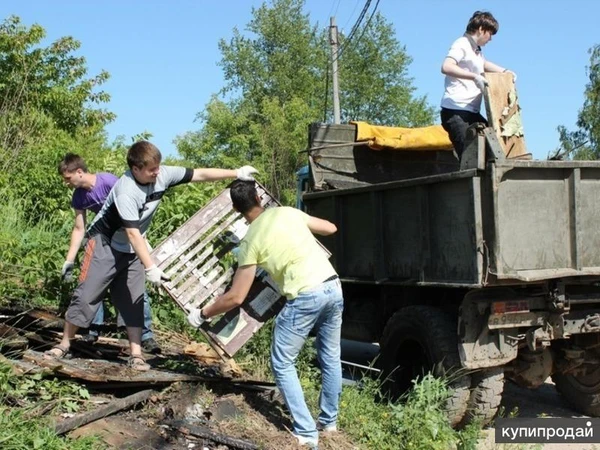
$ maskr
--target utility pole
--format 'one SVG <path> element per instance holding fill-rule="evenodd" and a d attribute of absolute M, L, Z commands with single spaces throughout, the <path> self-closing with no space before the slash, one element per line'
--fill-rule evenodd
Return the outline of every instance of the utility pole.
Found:
<path fill-rule="evenodd" d="M 338 74 L 338 38 L 337 27 L 335 21 L 335 17 L 330 17 L 330 38 L 332 61 L 332 76 L 333 98 L 334 124 L 341 124 L 340 113 L 339 95 Z"/>

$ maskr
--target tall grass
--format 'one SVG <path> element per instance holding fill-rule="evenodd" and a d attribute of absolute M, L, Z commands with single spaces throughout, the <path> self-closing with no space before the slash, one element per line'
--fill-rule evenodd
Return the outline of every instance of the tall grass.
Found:
<path fill-rule="evenodd" d="M 7 191 L 0 189 L 0 195 L 6 200 L 0 203 L 0 304 L 9 305 L 21 304 L 28 307 L 43 304 L 57 305 L 66 300 L 71 286 L 60 283 L 60 269 L 64 260 L 69 239 L 71 219 L 67 217 L 61 218 L 61 212 L 55 217 L 40 220 L 35 223 L 29 223 L 26 218 L 23 201 L 11 197 Z"/>

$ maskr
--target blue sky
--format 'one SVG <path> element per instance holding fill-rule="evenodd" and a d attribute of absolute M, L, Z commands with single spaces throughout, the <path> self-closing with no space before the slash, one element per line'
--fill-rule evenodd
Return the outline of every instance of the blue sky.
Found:
<path fill-rule="evenodd" d="M 153 141 L 166 154 L 176 154 L 173 138 L 200 126 L 194 121 L 213 93 L 217 93 L 224 83 L 219 61 L 218 40 L 230 38 L 234 25 L 243 31 L 251 16 L 251 7 L 263 3 L 255 0 L 163 0 L 105 0 L 96 2 L 79 0 L 6 0 L 0 3 L 0 15 L 4 18 L 11 14 L 19 15 L 25 24 L 40 23 L 47 31 L 48 41 L 70 34 L 82 42 L 81 54 L 86 57 L 91 75 L 106 69 L 112 77 L 103 87 L 113 96 L 108 108 L 117 114 L 117 120 L 108 127 L 110 139 L 120 135 L 130 136 L 146 130 L 154 134 Z M 581 0 L 562 2 L 551 0 L 505 0 L 501 2 L 465 0 L 424 0 L 418 1 L 380 0 L 379 10 L 395 27 L 397 37 L 414 61 L 408 70 L 419 95 L 427 95 L 429 102 L 437 107 L 443 91 L 443 77 L 440 72 L 441 63 L 452 41 L 461 35 L 470 16 L 475 10 L 484 9 L 493 13 L 500 23 L 500 31 L 484 49 L 486 58 L 516 72 L 527 146 L 536 158 L 545 158 L 558 144 L 557 125 L 573 128 L 583 101 L 589 48 L 600 41 L 597 24 L 600 11 L 600 2 Z M 327 27 L 331 15 L 335 14 L 338 25 L 347 35 L 364 4 L 364 0 L 307 0 L 305 8 L 314 22 Z"/>

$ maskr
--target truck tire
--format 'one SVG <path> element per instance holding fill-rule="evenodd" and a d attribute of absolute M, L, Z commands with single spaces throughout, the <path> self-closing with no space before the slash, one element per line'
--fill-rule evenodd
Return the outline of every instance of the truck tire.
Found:
<path fill-rule="evenodd" d="M 457 428 L 462 428 L 471 423 L 476 421 L 484 426 L 490 423 L 494 418 L 498 411 L 502 399 L 502 395 L 504 388 L 504 373 L 503 368 L 495 368 L 485 369 L 471 374 L 471 391 L 468 402 L 466 414 Z"/>
<path fill-rule="evenodd" d="M 596 417 L 600 416 L 600 368 L 590 366 L 588 371 L 584 374 L 573 375 L 573 374 L 556 373 L 552 375 L 552 379 L 555 384 L 557 390 L 570 405 L 577 411 L 586 415 Z"/>
<path fill-rule="evenodd" d="M 379 367 L 382 371 L 383 387 L 394 399 L 411 388 L 413 379 L 431 371 L 435 376 L 449 376 L 452 393 L 446 405 L 446 409 L 450 423 L 453 427 L 459 424 L 465 414 L 469 398 L 471 381 L 469 374 L 455 372 L 461 367 L 458 351 L 457 330 L 456 322 L 439 309 L 426 306 L 408 306 L 396 312 L 387 322 L 380 343 Z"/>

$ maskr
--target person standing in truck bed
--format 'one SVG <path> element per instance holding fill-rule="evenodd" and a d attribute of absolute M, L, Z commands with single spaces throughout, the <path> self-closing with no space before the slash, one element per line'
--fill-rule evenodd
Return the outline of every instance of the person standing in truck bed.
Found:
<path fill-rule="evenodd" d="M 443 62 L 441 70 L 445 77 L 445 88 L 441 103 L 441 124 L 447 132 L 459 159 L 464 151 L 467 128 L 474 123 L 480 122 L 487 125 L 487 121 L 480 113 L 481 102 L 484 90 L 488 83 L 483 74 L 487 72 L 506 72 L 511 73 L 516 81 L 516 76 L 513 72 L 485 59 L 482 52 L 482 47 L 486 45 L 498 31 L 500 25 L 490 12 L 476 11 L 470 19 L 467 25 L 465 34 L 454 42 Z"/>

